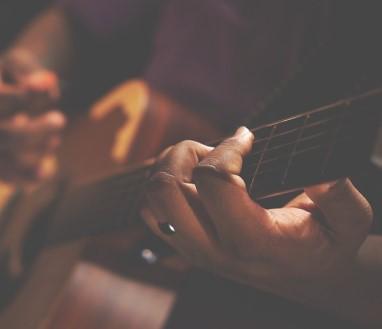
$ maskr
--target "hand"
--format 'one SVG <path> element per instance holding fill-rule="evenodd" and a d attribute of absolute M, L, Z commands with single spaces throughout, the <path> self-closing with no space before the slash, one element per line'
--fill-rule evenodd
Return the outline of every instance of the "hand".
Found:
<path fill-rule="evenodd" d="M 226 140 L 214 149 L 192 141 L 181 142 L 166 151 L 159 157 L 157 170 L 147 188 L 146 197 L 147 201 L 142 211 L 142 217 L 153 232 L 171 245 L 194 264 L 241 282 L 298 301 L 321 306 L 329 301 L 343 277 L 350 269 L 361 245 L 367 237 L 372 217 L 372 212 L 369 204 L 348 179 L 307 188 L 301 195 L 280 209 L 265 209 L 251 199 L 248 194 L 244 182 L 239 176 L 244 156 L 250 151 L 254 137 L 245 127 L 236 132 L 235 136 Z M 157 223 L 168 223 L 176 229 L 173 235 L 164 234 Z"/>
<path fill-rule="evenodd" d="M 59 84 L 58 79 L 55 73 L 40 66 L 34 58 L 25 50 L 15 49 L 10 51 L 0 59 L 0 118 L 23 111 L 29 113 L 36 112 L 40 113 L 43 111 L 51 109 L 57 102 L 60 95 Z"/>
<path fill-rule="evenodd" d="M 51 111 L 35 118 L 31 118 L 24 114 L 17 115 L 8 120 L 0 121 L 0 178 L 5 181 L 17 183 L 33 182 L 47 178 L 53 173 L 45 167 L 43 160 L 48 156 L 54 154 L 61 142 L 61 132 L 65 125 L 65 118 L 59 111 Z"/>
<path fill-rule="evenodd" d="M 62 113 L 53 109 L 59 97 L 58 80 L 55 74 L 42 68 L 25 52 L 18 50 L 14 50 L 2 58 L 0 70 L 0 179 L 15 182 L 33 181 L 37 179 L 45 178 L 49 173 L 43 167 L 43 159 L 54 152 L 60 143 L 60 134 L 65 124 L 65 118 Z"/>

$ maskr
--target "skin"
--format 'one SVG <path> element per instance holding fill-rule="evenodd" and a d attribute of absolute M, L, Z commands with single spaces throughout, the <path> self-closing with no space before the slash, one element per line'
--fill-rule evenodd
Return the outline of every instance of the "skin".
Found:
<path fill-rule="evenodd" d="M 245 128 L 240 128 L 233 137 L 226 140 L 214 149 L 192 141 L 185 141 L 166 150 L 158 159 L 157 171 L 152 177 L 146 191 L 146 202 L 142 212 L 142 217 L 153 232 L 172 246 L 195 265 L 229 278 L 310 306 L 322 309 L 366 326 L 380 328 L 382 323 L 380 308 L 382 304 L 382 291 L 379 287 L 382 268 L 382 240 L 368 235 L 373 216 L 370 205 L 348 178 L 307 188 L 302 194 L 280 209 L 264 209 L 250 198 L 246 190 L 244 181 L 239 177 L 244 157 L 250 150 L 255 137 Z M 159 228 L 158 223 L 170 223 L 176 230 L 175 235 L 166 235 Z"/>
<path fill-rule="evenodd" d="M 43 159 L 55 152 L 61 142 L 61 134 L 65 126 L 66 120 L 64 115 L 56 108 L 60 95 L 59 77 L 69 67 L 73 54 L 73 39 L 70 33 L 70 25 L 63 12 L 56 8 L 51 8 L 35 19 L 12 45 L 0 58 L 0 179 L 14 183 L 34 182 L 45 178 L 52 173 L 44 170 Z"/>

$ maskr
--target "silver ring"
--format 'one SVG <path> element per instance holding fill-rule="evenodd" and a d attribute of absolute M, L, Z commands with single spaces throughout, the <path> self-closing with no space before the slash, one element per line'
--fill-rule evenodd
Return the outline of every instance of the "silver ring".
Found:
<path fill-rule="evenodd" d="M 173 235 L 177 232 L 176 231 L 174 227 L 174 226 L 168 223 L 158 223 L 158 226 L 162 233 L 166 235 Z"/>

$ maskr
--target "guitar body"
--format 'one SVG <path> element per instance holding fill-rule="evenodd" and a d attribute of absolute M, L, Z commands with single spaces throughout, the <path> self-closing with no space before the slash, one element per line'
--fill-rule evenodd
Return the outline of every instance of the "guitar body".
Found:
<path fill-rule="evenodd" d="M 97 260 L 97 253 L 117 256 L 111 258 L 122 264 L 124 259 L 118 259 L 118 255 L 124 254 L 145 236 L 144 230 L 138 229 L 127 233 L 102 236 L 98 238 L 86 238 L 42 251 L 27 272 L 17 290 L 0 314 L 0 328 L 18 329 L 53 328 L 95 329 L 100 328 L 160 328 L 167 317 L 175 298 L 174 290 L 122 278 L 85 261 L 85 257 Z M 153 91 L 142 81 L 130 81 L 119 87 L 94 105 L 89 113 L 79 114 L 71 118 L 58 157 L 58 171 L 66 176 L 69 185 L 90 181 L 98 177 L 111 174 L 125 167 L 127 163 L 135 163 L 156 155 L 167 146 L 185 139 L 193 139 L 203 141 L 217 138 L 219 134 L 217 129 L 162 95 Z M 12 214 L 12 218 L 8 218 L 3 237 L 10 235 L 16 239 L 4 245 L 17 245 L 28 227 L 28 223 L 49 203 L 60 188 L 54 181 L 46 187 L 35 187 L 25 192 Z M 98 261 L 102 262 L 102 257 L 98 257 Z"/>

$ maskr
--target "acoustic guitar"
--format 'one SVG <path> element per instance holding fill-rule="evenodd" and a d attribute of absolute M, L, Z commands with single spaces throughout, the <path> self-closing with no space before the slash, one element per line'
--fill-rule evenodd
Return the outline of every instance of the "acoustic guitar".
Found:
<path fill-rule="evenodd" d="M 81 174 L 90 168 L 86 153 L 76 154 L 65 153 L 65 145 L 62 153 L 63 165 L 74 156 L 77 161 L 76 169 L 66 164 L 67 170 L 75 180 L 74 184 L 62 183 L 51 185 L 34 193 L 26 202 L 32 209 L 25 214 L 16 210 L 5 226 L 4 235 L 11 230 L 18 218 L 24 224 L 20 240 L 24 241 L 24 274 L 15 281 L 4 272 L 0 285 L 3 300 L 0 321 L 0 328 L 51 328 L 52 318 L 47 315 L 59 302 L 62 289 L 75 265 L 88 245 L 89 238 L 115 232 L 124 232 L 128 241 L 141 238 L 140 232 L 142 225 L 138 213 L 146 182 L 155 166 L 155 160 L 149 159 L 140 164 L 125 168 L 121 167 L 114 173 L 95 179 L 92 172 L 82 182 L 78 182 L 79 167 L 85 168 Z M 256 137 L 253 149 L 246 159 L 242 174 L 247 184 L 249 194 L 258 202 L 271 197 L 300 190 L 305 186 L 354 174 L 369 161 L 373 149 L 380 120 L 382 101 L 382 87 L 354 96 L 287 118 L 252 128 Z M 113 156 L 118 159 L 126 158 L 133 162 L 153 156 L 160 148 L 185 138 L 205 141 L 220 136 L 219 131 L 202 120 L 159 94 L 149 90 L 143 82 L 132 82 L 121 94 L 130 96 L 122 105 L 119 97 L 97 105 L 92 110 L 92 117 L 103 117 L 106 108 L 122 107 L 129 110 L 129 124 L 119 129 L 119 137 L 123 145 L 113 147 Z M 66 142 L 82 143 L 77 134 L 77 129 L 66 137 Z M 97 173 L 107 172 L 110 168 L 100 162 L 93 165 Z M 86 134 L 94 149 L 99 150 L 103 147 L 90 138 L 98 133 Z M 145 129 L 156 136 L 147 142 L 142 133 Z M 136 143 L 126 146 L 137 131 Z M 148 324 L 133 328 L 150 328 Z M 176 131 L 165 128 L 176 127 Z M 118 117 L 114 122 L 122 122 Z"/>

